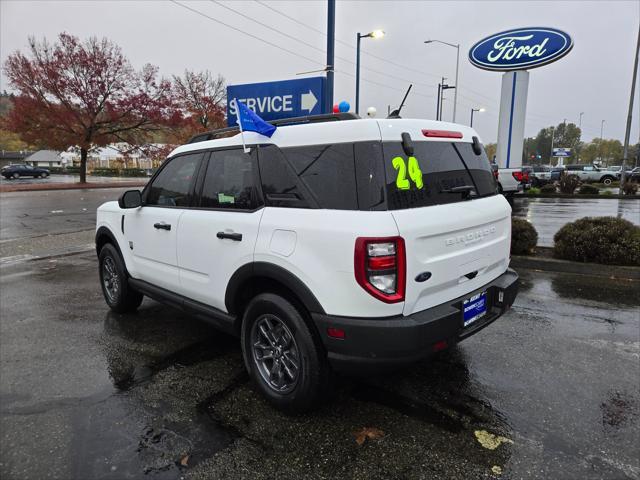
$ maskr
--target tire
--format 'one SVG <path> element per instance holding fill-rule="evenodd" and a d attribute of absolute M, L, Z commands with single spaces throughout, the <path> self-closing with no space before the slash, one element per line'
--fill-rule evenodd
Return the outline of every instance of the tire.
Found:
<path fill-rule="evenodd" d="M 605 176 L 601 178 L 601 183 L 605 184 L 606 185 L 610 185 L 613 183 L 614 179 L 613 177 L 609 176 Z"/>
<path fill-rule="evenodd" d="M 130 287 L 128 281 L 128 274 L 122 258 L 116 248 L 112 244 L 108 243 L 101 248 L 99 256 L 99 272 L 100 282 L 105 300 L 107 304 L 114 312 L 121 313 L 126 313 L 135 311 L 140 305 L 143 299 L 143 295 Z"/>
<path fill-rule="evenodd" d="M 16 172 L 14 173 L 13 173 L 11 177 L 14 179 L 18 179 L 20 178 L 20 174 Z"/>
<path fill-rule="evenodd" d="M 302 311 L 287 299 L 273 293 L 262 293 L 253 298 L 249 304 L 243 317 L 241 333 L 242 351 L 246 368 L 255 386 L 273 405 L 282 410 L 290 412 L 301 412 L 311 410 L 322 400 L 329 391 L 331 373 L 325 352 L 316 331 L 307 322 Z M 297 362 L 298 368 L 294 368 Z"/>

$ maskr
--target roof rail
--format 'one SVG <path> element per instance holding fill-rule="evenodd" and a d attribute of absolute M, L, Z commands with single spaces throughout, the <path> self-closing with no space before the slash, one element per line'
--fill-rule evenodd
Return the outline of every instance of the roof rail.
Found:
<path fill-rule="evenodd" d="M 344 112 L 345 113 L 325 114 L 313 115 L 289 118 L 270 121 L 268 123 L 278 127 L 303 124 L 330 122 L 333 121 L 339 121 L 360 119 L 360 116 L 354 113 Z M 239 132 L 239 128 L 237 126 L 233 127 L 228 127 L 215 130 L 198 134 L 189 139 L 188 144 L 221 138 L 225 138 Z"/>

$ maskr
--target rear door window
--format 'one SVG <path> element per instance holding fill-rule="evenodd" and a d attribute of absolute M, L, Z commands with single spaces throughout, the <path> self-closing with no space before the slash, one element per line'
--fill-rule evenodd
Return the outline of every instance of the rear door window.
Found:
<path fill-rule="evenodd" d="M 467 197 L 464 192 L 449 193 L 448 191 L 456 187 L 473 187 L 472 197 L 495 194 L 495 185 L 490 165 L 485 154 L 476 157 L 471 148 L 471 144 L 444 142 L 414 142 L 414 156 L 406 155 L 400 142 L 385 142 L 383 146 L 388 208 L 392 210 L 421 207 L 463 201 Z"/>

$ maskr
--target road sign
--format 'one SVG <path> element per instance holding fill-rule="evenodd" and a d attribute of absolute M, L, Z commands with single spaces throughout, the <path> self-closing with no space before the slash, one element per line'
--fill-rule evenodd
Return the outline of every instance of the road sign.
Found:
<path fill-rule="evenodd" d="M 567 148 L 554 148 L 553 151 L 553 157 L 570 157 L 571 155 L 571 149 Z"/>
<path fill-rule="evenodd" d="M 234 98 L 242 102 L 255 112 L 265 121 L 325 113 L 324 108 L 324 77 L 313 77 L 293 80 L 237 85 L 228 85 L 227 90 L 227 108 L 228 126 L 236 126 L 236 111 L 230 104 Z"/>

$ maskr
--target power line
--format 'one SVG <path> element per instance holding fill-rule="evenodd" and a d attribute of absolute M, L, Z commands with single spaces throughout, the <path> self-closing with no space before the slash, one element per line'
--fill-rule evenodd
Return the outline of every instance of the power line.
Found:
<path fill-rule="evenodd" d="M 233 8 L 223 4 L 217 0 L 210 0 L 211 2 L 236 14 L 247 20 L 248 20 L 292 40 L 302 44 L 324 54 L 325 50 L 286 33 L 279 29 L 277 29 L 258 20 Z M 418 82 L 408 79 L 399 77 L 368 67 L 360 67 L 363 69 L 392 79 L 424 86 L 428 88 L 435 88 L 435 85 Z M 346 58 L 342 57 L 336 55 L 336 58 L 349 64 L 355 66 L 355 62 Z"/>
<path fill-rule="evenodd" d="M 276 48 L 324 67 L 324 65 L 310 58 L 280 46 L 261 37 L 249 33 L 243 30 L 223 22 L 200 11 L 180 3 L 175 0 L 170 0 L 175 4 L 201 16 L 252 38 L 259 41 Z M 363 79 L 365 82 L 385 88 L 397 91 L 404 91 L 404 90 L 371 80 L 367 79 Z M 355 75 L 345 72 L 336 72 L 351 77 L 355 77 Z M 241 13 L 235 12 L 250 20 L 262 24 L 258 21 L 245 16 Z M 431 99 L 431 96 L 416 93 L 416 95 Z M 219 5 L 229 9 L 234 10 L 223 5 Z M 277 31 L 286 36 L 290 35 Z M 408 82 L 406 79 L 399 79 L 403 81 Z"/>
<path fill-rule="evenodd" d="M 323 64 L 317 61 L 293 51 L 280 46 L 276 44 L 238 28 L 221 21 L 186 5 L 182 4 L 175 0 L 169 0 L 173 3 L 192 12 L 231 29 L 244 35 L 281 50 L 315 64 L 324 66 Z"/>
<path fill-rule="evenodd" d="M 269 5 L 265 2 L 260 0 L 253 0 L 257 3 L 290 20 L 308 29 L 326 36 L 326 32 L 323 31 L 301 21 Z M 424 75 L 430 76 L 436 78 L 441 78 L 438 75 L 423 71 L 401 64 L 366 51 L 362 49 L 362 53 L 395 66 Z M 354 45 L 336 38 L 335 41 L 354 50 L 357 48 Z"/>

